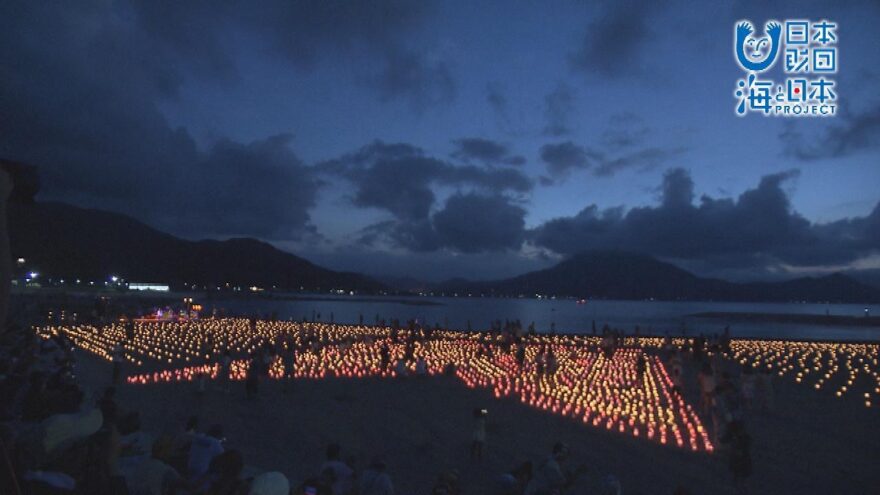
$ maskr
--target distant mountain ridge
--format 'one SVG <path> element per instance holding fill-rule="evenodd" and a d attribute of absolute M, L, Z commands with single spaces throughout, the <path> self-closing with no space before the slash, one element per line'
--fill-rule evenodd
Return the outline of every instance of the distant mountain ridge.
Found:
<path fill-rule="evenodd" d="M 435 292 L 512 297 L 520 296 L 551 295 L 565 297 L 638 300 L 652 299 L 661 300 L 737 301 L 760 302 L 818 301 L 857 303 L 880 302 L 880 289 L 865 284 L 843 274 L 836 274 L 820 277 L 803 277 L 781 282 L 765 282 L 737 283 L 697 276 L 685 270 L 647 255 L 618 251 L 592 251 L 573 256 L 552 267 L 501 280 L 482 282 L 451 281 L 435 286 Z"/>
<path fill-rule="evenodd" d="M 862 270 L 845 272 L 845 274 L 865 284 L 873 287 L 880 288 L 880 269 L 868 269 Z"/>
<path fill-rule="evenodd" d="M 255 239 L 237 238 L 221 241 L 214 240 L 188 241 L 160 231 L 125 215 L 99 210 L 81 208 L 61 203 L 43 202 L 9 202 L 10 237 L 13 257 L 22 257 L 45 274 L 85 280 L 105 281 L 112 273 L 131 281 L 168 283 L 175 286 L 254 286 L 294 290 L 315 290 L 346 289 L 373 292 L 385 289 L 384 285 L 366 276 L 329 270 Z"/>
<path fill-rule="evenodd" d="M 552 267 L 501 280 L 475 282 L 457 279 L 438 284 L 424 284 L 412 279 L 374 279 L 363 275 L 329 270 L 255 239 L 239 238 L 224 240 L 188 241 L 160 231 L 125 215 L 50 202 L 12 201 L 9 205 L 9 223 L 13 257 L 24 257 L 46 275 L 104 282 L 112 273 L 133 281 L 169 283 L 174 286 L 256 286 L 289 290 L 325 291 L 336 288 L 378 293 L 391 285 L 406 284 L 405 290 L 464 295 L 468 294 L 507 297 L 549 295 L 564 297 L 637 300 L 762 301 L 800 301 L 861 303 L 880 302 L 880 289 L 843 274 L 801 278 L 780 282 L 737 283 L 700 277 L 678 267 L 646 255 L 619 251 L 595 251 L 578 254 Z"/>

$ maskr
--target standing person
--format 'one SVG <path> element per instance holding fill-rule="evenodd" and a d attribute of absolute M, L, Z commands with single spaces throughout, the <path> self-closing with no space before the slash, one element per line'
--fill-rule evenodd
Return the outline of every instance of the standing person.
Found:
<path fill-rule="evenodd" d="M 380 363 L 381 371 L 384 372 L 388 369 L 390 362 L 390 351 L 387 343 L 383 343 L 383 344 L 380 350 Z"/>
<path fill-rule="evenodd" d="M 286 345 L 280 354 L 279 360 L 281 364 L 282 372 L 281 378 L 283 382 L 283 386 L 282 389 L 285 393 L 290 391 L 292 382 L 295 375 L 296 356 L 294 346 L 292 342 L 288 345 Z"/>
<path fill-rule="evenodd" d="M 196 390 L 198 395 L 204 394 L 206 386 L 208 373 L 204 370 L 197 372 L 196 376 L 197 388 Z"/>
<path fill-rule="evenodd" d="M 198 416 L 192 416 L 187 419 L 184 430 L 175 437 L 172 442 L 172 451 L 168 461 L 178 472 L 185 473 L 188 469 L 189 452 L 194 439 L 198 434 L 197 430 L 198 424 Z"/>
<path fill-rule="evenodd" d="M 404 358 L 401 358 L 397 360 L 394 372 L 397 377 L 406 377 L 410 374 L 406 362 Z"/>
<path fill-rule="evenodd" d="M 645 353 L 641 353 L 638 358 L 636 363 L 637 373 L 639 384 L 643 382 L 644 378 L 647 368 L 647 360 L 644 354 Z"/>
<path fill-rule="evenodd" d="M 678 351 L 674 350 L 670 359 L 670 374 L 673 385 L 673 391 L 681 395 L 683 392 L 684 377 L 683 376 L 683 366 L 681 357 Z"/>
<path fill-rule="evenodd" d="M 542 377 L 544 374 L 546 366 L 546 359 L 545 350 L 541 349 L 535 357 L 536 371 L 538 378 Z"/>
<path fill-rule="evenodd" d="M 614 349 L 613 337 L 609 329 L 607 327 L 603 329 L 603 336 L 600 345 L 603 354 L 606 359 L 610 359 L 613 357 Z"/>
<path fill-rule="evenodd" d="M 727 399 L 727 388 L 723 385 L 717 385 L 711 400 L 710 415 L 712 426 L 712 442 L 717 445 L 725 433 L 721 430 L 726 430 L 728 421 L 731 418 L 729 406 Z"/>
<path fill-rule="evenodd" d="M 545 357 L 546 363 L 546 371 L 550 374 L 555 374 L 558 368 L 558 363 L 554 352 L 552 347 L 550 347 L 547 352 Z"/>
<path fill-rule="evenodd" d="M 701 409 L 704 414 L 708 414 L 712 408 L 713 402 L 713 396 L 716 386 L 716 381 L 711 367 L 708 362 L 703 364 L 698 375 L 698 379 L 701 395 Z"/>
<path fill-rule="evenodd" d="M 663 340 L 663 344 L 662 349 L 664 354 L 666 358 L 671 358 L 676 350 L 671 337 L 668 332 L 666 332 Z"/>
<path fill-rule="evenodd" d="M 427 363 L 424 356 L 420 355 L 417 360 L 416 365 L 416 376 L 425 376 L 428 374 Z"/>
<path fill-rule="evenodd" d="M 393 484 L 390 477 L 386 471 L 386 465 L 380 459 L 376 458 L 364 471 L 360 477 L 359 490 L 359 495 L 394 495 L 394 491 Z"/>
<path fill-rule="evenodd" d="M 291 344 L 289 348 L 289 354 L 290 370 L 289 377 L 294 378 L 296 371 L 297 358 L 297 354 L 298 350 L 296 345 Z"/>
<path fill-rule="evenodd" d="M 260 369 L 262 362 L 258 355 L 254 354 L 250 361 L 249 367 L 246 372 L 245 385 L 245 389 L 247 398 L 252 399 L 258 397 L 260 375 L 262 372 Z"/>
<path fill-rule="evenodd" d="M 112 384 L 115 385 L 118 383 L 119 378 L 121 374 L 121 367 L 124 356 L 124 350 L 121 343 L 118 342 L 113 348 L 111 352 L 112 372 Z"/>
<path fill-rule="evenodd" d="M 702 362 L 703 353 L 705 342 L 705 338 L 702 333 L 693 340 L 693 344 L 692 351 L 694 361 L 698 363 Z"/>
<path fill-rule="evenodd" d="M 474 423 L 474 428 L 470 453 L 472 460 L 482 461 L 486 440 L 486 423 L 487 409 L 476 409 L 473 411 Z"/>
<path fill-rule="evenodd" d="M 673 385 L 672 392 L 680 396 L 683 394 L 683 384 L 682 369 L 680 365 L 678 366 L 673 365 L 671 371 L 671 380 Z"/>
<path fill-rule="evenodd" d="M 102 413 L 104 427 L 108 427 L 116 423 L 119 418 L 119 408 L 115 400 L 116 389 L 112 386 L 107 388 L 102 396 L 98 401 L 97 404 Z"/>
<path fill-rule="evenodd" d="M 353 486 L 354 471 L 351 466 L 341 460 L 341 447 L 335 443 L 328 446 L 326 452 L 326 460 L 320 468 L 320 473 L 328 472 L 332 473 L 332 479 L 331 490 L 333 495 L 347 495 L 351 493 Z"/>
<path fill-rule="evenodd" d="M 734 485 L 738 493 L 747 493 L 746 482 L 751 473 L 752 468 L 752 464 L 750 452 L 751 442 L 751 438 L 741 421 L 732 421 L 728 426 L 727 430 L 721 440 L 730 445 L 729 456 L 729 468 L 733 477 Z"/>
<path fill-rule="evenodd" d="M 740 390 L 743 403 L 743 408 L 746 410 L 751 410 L 755 398 L 756 382 L 756 378 L 752 366 L 746 366 L 741 376 Z"/>
<path fill-rule="evenodd" d="M 226 348 L 220 360 L 220 368 L 218 374 L 221 390 L 225 392 L 229 392 L 229 388 L 231 368 L 232 360 L 230 350 Z"/>
<path fill-rule="evenodd" d="M 274 351 L 267 343 L 259 354 L 260 358 L 259 376 L 260 380 L 264 380 L 270 378 L 270 370 L 275 358 Z"/>

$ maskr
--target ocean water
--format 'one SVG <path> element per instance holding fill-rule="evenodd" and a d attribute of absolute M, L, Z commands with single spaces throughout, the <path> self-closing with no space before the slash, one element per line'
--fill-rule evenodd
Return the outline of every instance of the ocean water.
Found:
<path fill-rule="evenodd" d="M 519 320 L 525 328 L 533 321 L 538 331 L 549 331 L 554 324 L 557 333 L 591 333 L 594 321 L 599 330 L 606 323 L 632 334 L 639 325 L 641 334 L 709 334 L 722 331 L 725 325 L 730 325 L 732 335 L 740 337 L 787 338 L 818 340 L 880 341 L 880 327 L 866 327 L 740 322 L 697 318 L 691 315 L 706 312 L 733 312 L 863 316 L 866 310 L 873 316 L 880 315 L 880 305 L 793 303 L 749 303 L 592 300 L 583 305 L 567 299 L 550 300 L 498 298 L 328 296 L 293 296 L 291 300 L 251 299 L 208 301 L 205 305 L 209 312 L 215 307 L 236 314 L 251 314 L 266 315 L 274 312 L 281 319 L 318 318 L 326 322 L 332 320 L 338 323 L 375 323 L 377 317 L 389 321 L 394 318 L 404 322 L 410 319 L 457 329 L 485 329 L 494 320 Z"/>

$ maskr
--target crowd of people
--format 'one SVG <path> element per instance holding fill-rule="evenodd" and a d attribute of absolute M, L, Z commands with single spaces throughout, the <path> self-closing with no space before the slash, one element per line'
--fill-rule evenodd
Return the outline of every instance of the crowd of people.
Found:
<path fill-rule="evenodd" d="M 701 335 L 694 339 L 690 350 L 694 365 L 698 371 L 696 377 L 699 393 L 699 405 L 702 413 L 711 418 L 713 441 L 725 449 L 733 482 L 739 493 L 747 493 L 747 481 L 752 472 L 752 461 L 751 456 L 752 440 L 747 428 L 747 421 L 752 413 L 769 411 L 773 406 L 773 385 L 769 368 L 762 368 L 757 371 L 751 366 L 743 366 L 737 376 L 728 364 L 722 357 L 731 353 L 729 329 L 725 329 L 724 333 L 707 338 Z M 673 351 L 669 361 L 674 374 L 681 376 L 682 360 L 680 353 Z"/>
<path fill-rule="evenodd" d="M 278 472 L 257 473 L 243 477 L 244 462 L 240 451 L 225 445 L 221 426 L 213 425 L 204 431 L 199 431 L 197 418 L 192 418 L 180 432 L 143 432 L 138 411 L 127 411 L 117 403 L 112 383 L 98 395 L 83 388 L 76 378 L 76 357 L 72 343 L 61 335 L 43 341 L 30 332 L 11 331 L 0 345 L 0 464 L 0 493 L 12 495 L 36 494 L 101 495 L 286 495 L 293 493 L 285 476 Z"/>

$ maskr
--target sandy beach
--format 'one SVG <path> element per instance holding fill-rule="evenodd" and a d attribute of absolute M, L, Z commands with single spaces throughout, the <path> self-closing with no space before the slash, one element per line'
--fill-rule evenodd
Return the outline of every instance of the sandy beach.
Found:
<path fill-rule="evenodd" d="M 263 382 L 258 400 L 246 400 L 243 382 L 233 383 L 229 393 L 211 389 L 199 396 L 194 383 L 170 383 L 141 386 L 121 385 L 118 392 L 119 403 L 124 409 L 140 411 L 145 429 L 151 433 L 178 430 L 189 415 L 199 415 L 203 428 L 213 423 L 223 424 L 230 447 L 242 450 L 246 463 L 256 471 L 277 470 L 286 474 L 293 484 L 317 473 L 327 444 L 338 441 L 345 455 L 355 455 L 361 468 L 375 456 L 384 458 L 399 494 L 427 494 L 438 474 L 451 468 L 459 471 L 463 494 L 489 494 L 497 477 L 522 461 L 543 459 L 555 442 L 562 440 L 572 445 L 571 465 L 586 464 L 591 472 L 580 483 L 584 493 L 592 493 L 610 473 L 620 480 L 625 494 L 671 494 L 680 485 L 694 494 L 734 493 L 723 446 L 713 453 L 693 452 L 622 435 L 528 407 L 513 398 L 495 399 L 489 389 L 467 389 L 456 377 L 431 377 L 298 380 Z M 814 493 L 872 494 L 880 491 L 880 422 L 876 408 L 866 408 L 859 400 L 840 400 L 827 390 L 817 391 L 787 377 L 775 380 L 775 406 L 772 412 L 748 414 L 747 421 L 752 438 L 753 474 L 748 483 L 751 493 L 799 494 Z M 96 393 L 110 382 L 110 363 L 78 350 L 80 381 Z M 470 460 L 468 451 L 472 429 L 471 411 L 478 406 L 488 409 L 486 456 L 481 464 Z M 685 367 L 686 398 L 696 405 L 695 371 L 689 362 Z"/>

